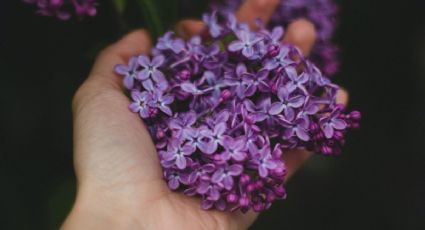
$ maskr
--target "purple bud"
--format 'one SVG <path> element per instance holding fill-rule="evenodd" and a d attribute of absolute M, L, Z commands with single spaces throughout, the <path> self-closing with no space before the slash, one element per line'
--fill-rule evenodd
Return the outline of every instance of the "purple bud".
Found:
<path fill-rule="evenodd" d="M 277 197 L 284 197 L 286 195 L 286 191 L 284 187 L 282 186 L 278 186 L 280 187 L 276 187 L 275 186 L 274 191 Z"/>
<path fill-rule="evenodd" d="M 358 129 L 360 126 L 360 124 L 358 123 L 353 123 L 349 126 L 354 129 Z"/>
<path fill-rule="evenodd" d="M 158 111 L 158 109 L 156 108 L 150 107 L 149 109 L 149 113 L 151 117 L 153 117 L 157 115 Z"/>
<path fill-rule="evenodd" d="M 267 195 L 266 200 L 267 198 L 267 201 L 271 203 L 272 202 L 275 200 L 276 200 L 276 196 L 273 192 L 269 192 Z"/>
<path fill-rule="evenodd" d="M 250 176 L 246 174 L 242 174 L 240 178 L 240 183 L 243 185 L 245 185 L 249 183 L 250 181 Z"/>
<path fill-rule="evenodd" d="M 343 132 L 339 131 L 335 131 L 334 134 L 334 138 L 339 141 L 343 139 L 344 137 L 344 136 Z"/>
<path fill-rule="evenodd" d="M 250 193 L 256 189 L 255 183 L 250 183 L 249 185 L 248 183 L 246 190 Z"/>
<path fill-rule="evenodd" d="M 355 121 L 359 121 L 361 118 L 361 113 L 358 111 L 353 111 L 349 114 L 349 118 L 350 118 Z"/>
<path fill-rule="evenodd" d="M 221 93 L 221 98 L 223 101 L 229 99 L 231 97 L 231 93 L 227 88 L 225 91 L 224 89 Z"/>
<path fill-rule="evenodd" d="M 239 201 L 239 205 L 242 207 L 248 207 L 250 202 L 248 196 L 245 194 L 244 194 L 240 197 Z"/>
<path fill-rule="evenodd" d="M 260 212 L 264 210 L 264 206 L 262 202 L 256 202 L 252 207 L 255 212 Z"/>
<path fill-rule="evenodd" d="M 270 57 L 274 57 L 278 55 L 280 50 L 280 46 L 277 44 L 273 44 L 269 46 L 267 51 L 267 55 Z"/>
<path fill-rule="evenodd" d="M 264 186 L 264 182 L 261 180 L 257 180 L 255 183 L 255 185 L 256 189 L 260 189 Z"/>
<path fill-rule="evenodd" d="M 158 128 L 156 133 L 156 137 L 159 139 L 162 139 L 165 135 L 165 133 L 163 129 L 162 128 Z"/>
<path fill-rule="evenodd" d="M 327 145 L 323 145 L 321 148 L 321 152 L 326 155 L 328 155 L 332 153 L 332 149 L 328 146 Z"/>
<path fill-rule="evenodd" d="M 177 75 L 181 80 L 185 81 L 189 79 L 191 75 L 191 72 L 189 70 L 185 69 L 184 69 L 180 71 L 179 71 Z"/>
<path fill-rule="evenodd" d="M 232 203 L 236 203 L 238 201 L 238 197 L 236 193 L 234 192 L 232 192 L 228 194 L 226 198 L 227 202 Z"/>

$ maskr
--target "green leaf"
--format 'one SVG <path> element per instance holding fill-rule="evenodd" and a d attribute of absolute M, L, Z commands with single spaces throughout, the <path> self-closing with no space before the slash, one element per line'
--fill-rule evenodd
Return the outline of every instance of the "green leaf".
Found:
<path fill-rule="evenodd" d="M 140 11 L 144 17 L 145 22 L 151 34 L 154 39 L 163 34 L 166 30 L 170 29 L 171 25 L 177 21 L 178 15 L 178 2 L 180 1 L 174 0 L 137 0 L 139 4 Z"/>
<path fill-rule="evenodd" d="M 127 5 L 127 0 L 113 0 L 114 4 L 116 9 L 119 14 L 123 14 L 124 11 Z"/>

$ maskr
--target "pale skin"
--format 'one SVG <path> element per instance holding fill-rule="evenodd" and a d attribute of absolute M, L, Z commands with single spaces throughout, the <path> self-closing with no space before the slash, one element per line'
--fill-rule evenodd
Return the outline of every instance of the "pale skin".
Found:
<path fill-rule="evenodd" d="M 63 224 L 62 229 L 169 229 L 246 229 L 254 222 L 258 214 L 251 212 L 244 214 L 240 212 L 223 212 L 211 210 L 207 211 L 201 209 L 199 200 L 170 190 L 163 179 L 162 172 L 155 148 L 147 130 L 139 116 L 128 109 L 129 100 L 123 92 L 122 79 L 112 71 L 115 64 L 125 64 L 131 56 L 143 53 L 149 53 L 151 42 L 147 31 L 140 30 L 132 32 L 100 53 L 88 78 L 75 94 L 73 102 L 74 128 L 74 163 L 78 184 L 76 201 L 69 215 Z M 308 55 L 316 39 L 316 33 L 313 25 L 306 20 L 300 19 L 290 24 L 286 31 L 284 41 L 298 46 L 304 54 Z M 275 0 L 247 0 L 240 8 L 236 15 L 239 21 L 247 23 L 255 29 L 255 19 L 260 18 L 267 23 L 279 1 Z M 311 154 L 302 149 L 284 153 L 284 158 L 288 171 L 287 180 Z M 177 30 L 185 37 L 198 33 L 203 25 L 198 21 L 186 20 L 179 23 Z M 346 103 L 348 98 L 347 93 L 341 90 L 338 95 L 339 103 Z"/>

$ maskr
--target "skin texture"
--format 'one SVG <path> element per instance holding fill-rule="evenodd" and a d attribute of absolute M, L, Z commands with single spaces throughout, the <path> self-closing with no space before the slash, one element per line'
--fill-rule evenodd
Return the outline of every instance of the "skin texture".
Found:
<path fill-rule="evenodd" d="M 128 112 L 129 100 L 123 92 L 122 79 L 112 71 L 115 64 L 125 64 L 131 56 L 143 53 L 149 53 L 151 42 L 147 31 L 139 30 L 129 34 L 100 53 L 87 80 L 83 83 L 74 96 L 73 104 L 74 126 L 74 162 L 78 185 L 77 196 L 73 209 L 63 224 L 62 229 L 225 229 L 246 229 L 253 223 L 257 216 L 255 212 L 236 213 L 201 210 L 199 200 L 170 190 L 163 179 L 162 172 L 155 148 L 147 130 L 137 113 Z M 313 24 L 301 18 L 289 26 L 284 41 L 298 46 L 307 56 L 314 43 L 316 35 Z M 247 0 L 237 13 L 238 20 L 255 26 L 254 19 L 260 17 L 266 23 L 275 9 L 277 0 Z M 300 150 L 284 153 L 289 178 L 310 155 L 307 151 Z M 185 37 L 199 33 L 203 26 L 202 22 L 189 20 L 179 22 L 177 30 Z M 338 98 L 340 103 L 347 103 L 347 93 L 341 91 Z"/>

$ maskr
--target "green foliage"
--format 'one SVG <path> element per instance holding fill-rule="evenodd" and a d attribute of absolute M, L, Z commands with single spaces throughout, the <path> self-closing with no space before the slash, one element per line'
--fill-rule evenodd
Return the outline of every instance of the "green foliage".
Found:
<path fill-rule="evenodd" d="M 159 35 L 163 34 L 166 30 L 170 29 L 173 24 L 177 21 L 178 17 L 179 9 L 178 5 L 179 1 L 171 0 L 137 0 L 139 7 L 140 11 L 143 15 L 145 23 L 153 38 L 156 39 Z"/>
<path fill-rule="evenodd" d="M 120 15 L 123 14 L 125 9 L 127 5 L 127 0 L 113 0 L 113 1 L 115 5 L 115 7 L 117 11 Z"/>

